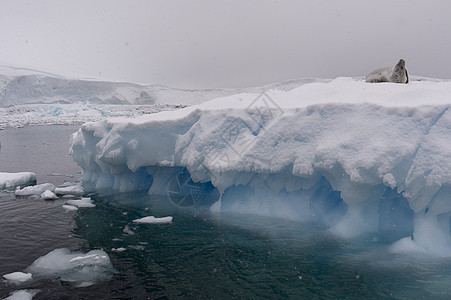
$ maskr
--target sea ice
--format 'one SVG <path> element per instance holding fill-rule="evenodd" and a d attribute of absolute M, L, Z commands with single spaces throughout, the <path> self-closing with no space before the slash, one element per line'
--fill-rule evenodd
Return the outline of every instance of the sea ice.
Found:
<path fill-rule="evenodd" d="M 123 247 L 118 247 L 120 248 L 112 248 L 111 251 L 116 252 L 122 252 L 127 250 L 127 249 Z"/>
<path fill-rule="evenodd" d="M 53 184 L 49 183 L 46 183 L 37 185 L 32 186 L 28 186 L 21 189 L 18 187 L 16 188 L 15 195 L 20 196 L 39 195 L 43 194 L 44 192 L 48 190 L 52 193 L 55 189 L 55 187 Z"/>
<path fill-rule="evenodd" d="M 49 190 L 45 190 L 41 195 L 41 198 L 45 200 L 51 200 L 56 199 L 59 197 L 57 196 L 53 193 L 53 192 Z"/>
<path fill-rule="evenodd" d="M 34 278 L 59 278 L 61 281 L 69 283 L 77 287 L 84 287 L 89 286 L 101 281 L 105 281 L 109 280 L 115 271 L 106 252 L 99 250 L 92 250 L 87 253 L 73 252 L 67 249 L 63 248 L 61 249 L 56 249 L 45 255 L 35 260 L 26 270 L 32 273 Z"/>
<path fill-rule="evenodd" d="M 84 194 L 84 190 L 82 186 L 80 185 L 73 185 L 71 186 L 67 186 L 55 188 L 54 193 L 58 195 L 73 195 L 80 196 Z"/>
<path fill-rule="evenodd" d="M 32 278 L 32 274 L 30 273 L 16 272 L 12 272 L 14 273 L 11 273 L 3 275 L 3 276 L 6 280 L 18 283 L 27 281 L 31 279 Z"/>
<path fill-rule="evenodd" d="M 149 217 L 145 217 L 138 219 L 133 220 L 134 223 L 147 224 L 163 224 L 172 222 L 173 218 L 172 216 L 157 218 L 153 216 L 147 216 Z"/>
<path fill-rule="evenodd" d="M 63 206 L 62 204 L 62 208 L 67 211 L 74 211 L 78 210 L 78 207 L 73 205 L 68 205 L 64 204 Z"/>
<path fill-rule="evenodd" d="M 38 290 L 17 290 L 19 291 L 14 291 L 10 296 L 4 299 L 5 300 L 32 300 L 35 295 L 40 291 Z"/>
<path fill-rule="evenodd" d="M 36 183 L 36 174 L 31 172 L 24 172 L 12 173 L 0 172 L 0 189 L 6 189 L 13 188 L 19 186 L 25 186 Z"/>
<path fill-rule="evenodd" d="M 66 205 L 67 204 L 78 207 L 87 208 L 91 208 L 96 206 L 89 197 L 82 197 L 81 199 L 77 200 L 70 200 L 66 201 Z"/>

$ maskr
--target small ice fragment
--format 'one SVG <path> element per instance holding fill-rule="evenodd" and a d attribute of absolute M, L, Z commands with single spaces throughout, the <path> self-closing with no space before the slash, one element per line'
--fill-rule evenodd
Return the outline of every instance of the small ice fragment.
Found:
<path fill-rule="evenodd" d="M 153 216 L 147 216 L 149 217 L 144 217 L 139 219 L 133 220 L 134 223 L 147 224 L 161 224 L 168 223 L 172 222 L 173 217 L 171 216 L 159 218 L 157 218 Z"/>
<path fill-rule="evenodd" d="M 63 206 L 62 204 L 62 208 L 68 211 L 74 211 L 78 210 L 78 207 L 71 205 L 64 204 Z"/>
<path fill-rule="evenodd" d="M 24 282 L 29 280 L 32 278 L 32 274 L 30 273 L 16 272 L 12 272 L 14 273 L 11 273 L 3 275 L 4 278 L 9 281 L 18 282 Z"/>
<path fill-rule="evenodd" d="M 130 235 L 134 235 L 134 233 L 130 228 L 127 224 L 123 230 L 123 232 Z"/>
<path fill-rule="evenodd" d="M 10 296 L 4 299 L 5 300 L 30 300 L 40 291 L 38 290 L 17 290 L 19 291 L 14 291 Z"/>
<path fill-rule="evenodd" d="M 70 194 L 73 195 L 77 195 L 79 196 L 84 194 L 84 190 L 82 186 L 80 185 L 72 185 L 74 186 L 70 186 L 60 187 L 56 188 L 54 192 L 55 194 L 64 195 Z"/>
<path fill-rule="evenodd" d="M 46 190 L 53 191 L 55 190 L 55 186 L 53 184 L 49 183 L 46 183 L 42 184 L 31 186 L 26 187 L 22 189 L 19 188 L 21 187 L 17 187 L 15 191 L 15 195 L 20 196 L 39 195 L 40 195 L 46 191 Z"/>
<path fill-rule="evenodd" d="M 106 252 L 99 250 L 92 250 L 87 253 L 73 252 L 64 248 L 62 249 L 56 249 L 43 256 L 35 260 L 27 269 L 34 277 L 54 279 L 58 278 L 63 282 L 70 284 L 77 287 L 93 285 L 98 282 L 110 280 L 112 275 L 115 271 Z"/>
<path fill-rule="evenodd" d="M 52 192 L 53 191 L 47 190 L 41 194 L 41 198 L 45 200 L 51 200 L 59 198 Z"/>
<path fill-rule="evenodd" d="M 108 258 L 105 256 L 101 256 L 97 254 L 94 254 L 90 255 L 80 256 L 70 259 L 69 262 L 75 262 L 87 260 L 92 259 L 97 260 L 104 259 Z"/>
<path fill-rule="evenodd" d="M 126 248 L 122 247 L 118 247 L 120 248 L 112 248 L 111 251 L 116 252 L 122 252 L 126 250 Z"/>
<path fill-rule="evenodd" d="M 84 198 L 84 197 L 79 200 L 70 200 L 66 201 L 66 204 L 73 205 L 78 207 L 91 208 L 96 206 L 97 205 L 93 204 L 91 198 Z"/>

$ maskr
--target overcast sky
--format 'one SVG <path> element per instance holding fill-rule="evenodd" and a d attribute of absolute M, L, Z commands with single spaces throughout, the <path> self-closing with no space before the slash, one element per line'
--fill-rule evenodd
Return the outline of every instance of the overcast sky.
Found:
<path fill-rule="evenodd" d="M 42 1 L 0 0 L 0 65 L 25 66 L 71 76 L 79 76 L 187 87 L 235 87 L 252 86 L 301 77 L 335 78 L 341 76 L 364 76 L 375 68 L 394 65 L 404 57 L 409 74 L 451 79 L 451 1 L 417 0 L 398 1 L 394 0 L 346 0 L 336 1 L 324 0 L 272 1 L 260 0 L 136 1 L 93 0 L 83 1 Z"/>

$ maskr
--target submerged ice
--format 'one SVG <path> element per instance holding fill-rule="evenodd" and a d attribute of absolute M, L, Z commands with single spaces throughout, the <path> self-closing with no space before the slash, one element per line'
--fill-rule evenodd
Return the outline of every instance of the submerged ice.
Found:
<path fill-rule="evenodd" d="M 338 235 L 352 237 L 368 232 L 398 230 L 424 251 L 451 256 L 450 220 L 451 216 L 451 155 L 449 143 L 451 139 L 451 115 L 448 109 L 450 102 L 451 82 L 413 81 L 409 85 L 383 84 L 370 84 L 350 78 L 339 78 L 331 82 L 306 84 L 290 91 L 271 90 L 263 94 L 246 93 L 217 99 L 177 111 L 163 112 L 134 119 L 120 119 L 86 123 L 71 138 L 71 152 L 73 159 L 84 169 L 84 181 L 98 189 L 111 188 L 121 191 L 143 190 L 149 193 L 166 195 L 176 205 L 184 207 L 206 205 L 217 211 L 255 214 L 287 218 L 295 220 L 322 222 Z"/>
<path fill-rule="evenodd" d="M 93 250 L 86 253 L 76 252 L 72 252 L 65 248 L 60 249 L 56 249 L 37 259 L 27 268 L 27 272 L 31 273 L 34 279 L 49 279 L 58 278 L 62 281 L 73 285 L 77 287 L 84 287 L 92 285 L 98 282 L 109 280 L 114 272 L 114 269 L 107 253 L 101 250 Z"/>

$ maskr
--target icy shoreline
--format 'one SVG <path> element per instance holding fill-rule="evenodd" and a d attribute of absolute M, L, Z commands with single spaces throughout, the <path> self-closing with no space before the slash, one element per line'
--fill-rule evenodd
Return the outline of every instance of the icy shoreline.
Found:
<path fill-rule="evenodd" d="M 249 93 L 221 98 L 180 110 L 127 119 L 108 120 L 85 124 L 71 138 L 72 158 L 84 169 L 84 180 L 98 188 L 112 188 L 122 192 L 139 189 L 167 195 L 175 202 L 199 206 L 199 195 L 209 198 L 214 190 L 219 195 L 211 207 L 216 210 L 265 215 L 307 221 L 321 221 L 330 226 L 332 231 L 344 237 L 352 237 L 367 232 L 382 230 L 400 230 L 413 235 L 414 241 L 428 251 L 449 255 L 451 247 L 449 224 L 451 212 L 451 157 L 448 144 L 451 137 L 451 115 L 448 110 L 451 82 L 417 81 L 407 85 L 385 84 L 370 84 L 350 78 L 339 78 L 331 82 L 306 84 L 290 91 L 271 90 L 262 95 Z"/>

